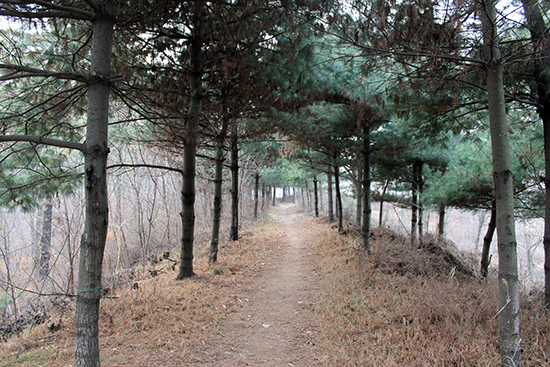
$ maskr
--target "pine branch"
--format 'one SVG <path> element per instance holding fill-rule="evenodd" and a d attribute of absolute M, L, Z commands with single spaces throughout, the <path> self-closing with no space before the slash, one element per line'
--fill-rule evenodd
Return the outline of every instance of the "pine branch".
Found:
<path fill-rule="evenodd" d="M 108 169 L 117 168 L 136 168 L 143 167 L 147 168 L 160 169 L 176 172 L 183 174 L 183 170 L 179 169 L 173 167 L 157 165 L 149 164 L 113 164 L 115 165 L 110 165 L 106 168 Z"/>
<path fill-rule="evenodd" d="M 78 150 L 84 153 L 85 145 L 81 143 L 72 142 L 56 139 L 48 138 L 40 136 L 28 135 L 0 135 L 0 142 L 7 142 L 11 141 L 28 142 L 45 145 Z"/>
<path fill-rule="evenodd" d="M 69 19 L 88 20 L 90 21 L 94 19 L 94 14 L 85 10 L 71 7 L 54 4 L 49 1 L 36 0 L 34 1 L 2 1 L 2 3 L 6 5 L 0 5 L 0 15 L 31 19 L 42 18 L 60 18 Z M 46 10 L 36 11 L 30 9 L 26 11 L 20 10 L 14 10 L 12 6 L 31 6 L 35 5 L 43 7 Z M 98 7 L 90 1 L 85 1 L 95 10 Z"/>
<path fill-rule="evenodd" d="M 28 77 L 54 77 L 58 79 L 62 79 L 73 80 L 82 82 L 87 83 L 89 82 L 88 77 L 84 75 L 79 73 L 61 72 L 53 72 L 40 69 L 11 64 L 0 63 L 0 69 L 4 69 L 13 70 L 13 72 L 6 75 L 0 76 L 0 81 L 3 81 L 17 79 Z"/>

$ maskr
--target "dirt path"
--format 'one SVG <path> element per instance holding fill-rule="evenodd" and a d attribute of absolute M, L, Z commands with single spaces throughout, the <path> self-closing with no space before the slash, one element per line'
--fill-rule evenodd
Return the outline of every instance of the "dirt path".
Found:
<path fill-rule="evenodd" d="M 274 259 L 265 259 L 271 264 L 266 267 L 250 289 L 246 299 L 238 301 L 243 305 L 227 319 L 220 342 L 225 345 L 225 355 L 217 357 L 216 365 L 223 366 L 311 366 L 316 364 L 315 347 L 311 339 L 315 329 L 312 316 L 311 283 L 313 281 L 310 261 L 311 253 L 308 242 L 307 229 L 301 226 L 296 214 L 290 214 L 288 206 L 280 206 L 272 212 L 277 218 L 282 236 Z"/>

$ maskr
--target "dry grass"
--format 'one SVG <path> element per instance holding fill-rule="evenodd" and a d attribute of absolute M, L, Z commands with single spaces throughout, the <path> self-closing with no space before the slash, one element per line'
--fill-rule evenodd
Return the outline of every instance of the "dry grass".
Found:
<path fill-rule="evenodd" d="M 310 218 L 303 220 L 313 246 L 315 300 L 314 305 L 317 329 L 314 333 L 317 350 L 323 353 L 322 363 L 327 366 L 498 366 L 498 302 L 497 287 L 494 281 L 482 282 L 453 270 L 453 265 L 437 256 L 420 250 L 411 250 L 405 239 L 387 231 L 376 231 L 373 238 L 373 255 L 367 258 L 357 246 L 358 240 L 353 235 L 341 236 L 326 224 Z M 164 366 L 201 365 L 219 352 L 216 342 L 229 314 L 239 309 L 262 271 L 274 263 L 272 259 L 280 254 L 277 244 L 284 234 L 273 221 L 264 220 L 237 242 L 225 244 L 221 250 L 219 263 L 212 267 L 206 263 L 206 245 L 199 246 L 195 277 L 182 281 L 175 281 L 176 271 L 166 270 L 155 277 L 137 281 L 137 290 L 130 284 L 114 291 L 114 299 L 104 299 L 101 304 L 100 339 L 103 366 Z M 71 318 L 64 317 L 61 331 L 50 333 L 45 325 L 26 332 L 20 337 L 2 345 L 0 352 L 0 366 L 72 366 L 74 347 Z M 541 297 L 531 296 L 522 301 L 522 318 L 523 358 L 526 366 L 550 366 L 550 320 L 541 310 Z"/>
<path fill-rule="evenodd" d="M 320 299 L 317 307 L 320 321 L 320 333 L 318 339 L 321 349 L 327 350 L 326 365 L 369 366 L 499 366 L 498 341 L 498 304 L 497 283 L 493 280 L 486 283 L 453 271 L 452 264 L 422 250 L 411 250 L 407 240 L 388 231 L 376 230 L 373 237 L 373 255 L 367 258 L 362 251 L 354 249 L 353 239 L 341 237 L 334 233 L 330 233 L 319 241 L 318 252 L 323 258 L 317 269 L 321 279 L 317 285 Z M 550 366 L 550 329 L 548 316 L 541 312 L 541 298 L 531 297 L 528 302 L 530 307 L 523 306 L 522 317 L 523 358 L 526 366 Z"/>

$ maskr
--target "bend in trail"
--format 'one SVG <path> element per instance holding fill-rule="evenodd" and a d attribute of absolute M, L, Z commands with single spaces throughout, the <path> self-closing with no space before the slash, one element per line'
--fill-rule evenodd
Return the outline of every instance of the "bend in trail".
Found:
<path fill-rule="evenodd" d="M 289 206 L 282 205 L 273 209 L 272 214 L 276 216 L 278 223 L 279 242 L 273 245 L 277 246 L 276 255 L 268 261 L 272 261 L 254 281 L 244 300 L 238 300 L 243 306 L 229 316 L 217 342 L 223 345 L 224 355 L 214 356 L 210 363 L 203 365 L 228 366 L 308 366 L 317 364 L 315 346 L 311 339 L 315 329 L 312 312 L 311 284 L 313 271 L 311 261 L 311 251 L 308 239 L 308 230 L 300 222 L 297 214 L 292 214 Z"/>

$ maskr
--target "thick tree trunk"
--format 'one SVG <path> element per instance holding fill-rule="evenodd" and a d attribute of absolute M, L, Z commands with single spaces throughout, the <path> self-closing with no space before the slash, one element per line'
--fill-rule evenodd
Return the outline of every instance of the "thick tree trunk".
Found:
<path fill-rule="evenodd" d="M 534 73 L 537 90 L 538 107 L 537 111 L 542 121 L 544 131 L 545 169 L 546 173 L 545 178 L 545 224 L 543 244 L 544 244 L 545 258 L 544 270 L 545 274 L 545 301 L 546 307 L 550 309 L 550 190 L 548 189 L 550 186 L 550 75 L 547 73 L 550 68 L 550 32 L 545 22 L 539 7 L 540 2 L 532 0 L 523 0 L 524 11 L 531 36 L 534 52 Z"/>
<path fill-rule="evenodd" d="M 40 242 L 39 270 L 39 274 L 40 278 L 44 280 L 48 276 L 50 269 L 51 248 L 52 230 L 52 216 L 53 206 L 52 199 L 51 197 L 46 200 L 43 209 L 43 218 L 42 220 L 43 224 L 41 237 Z"/>
<path fill-rule="evenodd" d="M 499 284 L 500 304 L 499 325 L 501 362 L 503 366 L 518 367 L 522 365 L 519 329 L 520 324 L 519 309 L 519 285 L 517 259 L 517 245 L 515 231 L 513 181 L 504 95 L 503 80 L 503 68 L 498 41 L 495 0 L 489 0 L 481 11 L 484 46 L 484 54 L 486 62 L 486 72 L 491 140 L 492 145 L 494 181 L 496 208 L 496 221 L 498 242 L 499 264 Z"/>
<path fill-rule="evenodd" d="M 491 215 L 486 234 L 484 238 L 481 259 L 480 270 L 480 274 L 481 278 L 486 278 L 488 275 L 488 269 L 491 261 L 490 256 L 490 248 L 493 238 L 494 233 L 496 228 L 496 204 L 493 198 L 491 211 Z"/>
<path fill-rule="evenodd" d="M 260 176 L 258 172 L 256 172 L 255 177 L 255 181 L 254 200 L 254 220 L 257 220 L 258 218 L 258 211 L 259 187 L 259 180 Z"/>
<path fill-rule="evenodd" d="M 371 207 L 371 195 L 370 158 L 370 124 L 364 122 L 363 131 L 364 136 L 363 137 L 363 178 L 361 183 L 362 189 L 363 213 L 362 236 L 363 242 L 363 246 L 369 255 L 371 254 L 370 237 Z"/>
<path fill-rule="evenodd" d="M 335 183 L 336 201 L 336 205 L 338 220 L 338 231 L 341 232 L 343 231 L 343 215 L 342 204 L 340 186 L 339 170 L 339 166 L 335 164 L 334 169 L 334 179 Z"/>
<path fill-rule="evenodd" d="M 196 152 L 198 129 L 202 110 L 203 92 L 202 85 L 201 62 L 202 48 L 203 44 L 202 33 L 203 3 L 198 1 L 195 6 L 194 15 L 194 28 L 190 43 L 190 55 L 191 59 L 190 74 L 191 98 L 187 118 L 185 124 L 186 137 L 183 152 L 183 172 L 182 195 L 182 236 L 179 271 L 177 279 L 183 279 L 194 275 L 193 266 L 193 255 L 195 212 L 194 204 L 196 196 L 195 179 Z"/>
<path fill-rule="evenodd" d="M 333 200 L 332 187 L 332 175 L 331 170 L 332 172 L 332 167 L 328 165 L 327 182 L 328 188 L 327 186 L 328 202 L 328 219 L 329 223 L 335 222 L 334 221 Z"/>
<path fill-rule="evenodd" d="M 276 186 L 274 186 L 273 189 L 273 195 L 272 202 L 272 206 L 275 206 L 276 204 Z"/>
<path fill-rule="evenodd" d="M 318 189 L 318 182 L 316 177 L 315 175 L 313 179 L 314 187 L 314 203 L 315 217 L 319 217 L 319 212 Z"/>
<path fill-rule="evenodd" d="M 109 82 L 113 31 L 113 0 L 106 0 L 98 4 L 93 23 L 92 53 L 91 58 L 90 82 L 88 92 L 87 128 L 85 147 L 85 171 L 86 219 L 84 232 L 81 239 L 75 318 L 75 367 L 96 367 L 100 366 L 98 333 L 99 307 L 101 292 L 102 267 L 108 224 L 108 205 L 106 163 L 109 150 L 108 141 Z"/>
<path fill-rule="evenodd" d="M 235 121 L 232 128 L 231 145 L 231 164 L 230 168 L 231 170 L 231 215 L 230 238 L 231 241 L 238 241 L 239 223 L 239 171 L 238 158 L 239 160 L 238 151 L 238 136 L 237 121 Z"/>

